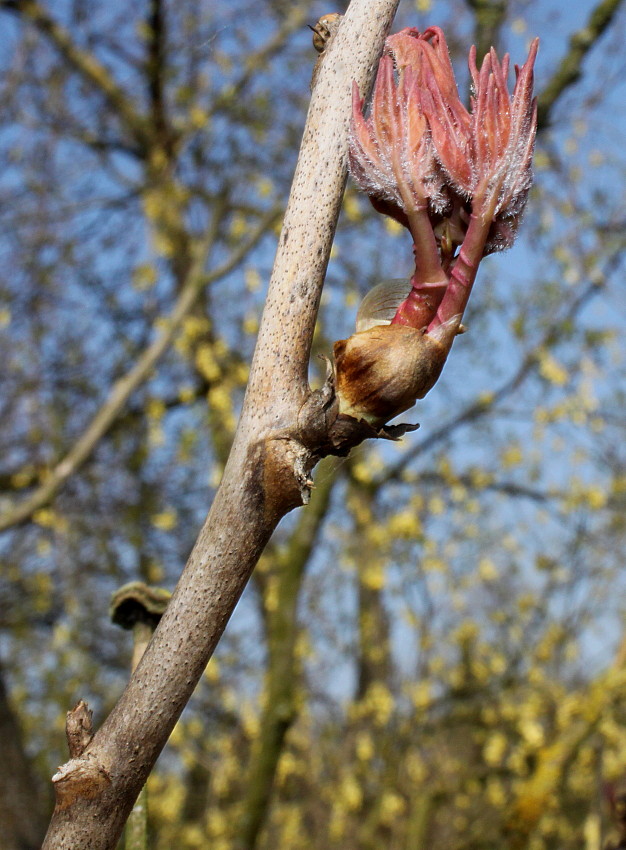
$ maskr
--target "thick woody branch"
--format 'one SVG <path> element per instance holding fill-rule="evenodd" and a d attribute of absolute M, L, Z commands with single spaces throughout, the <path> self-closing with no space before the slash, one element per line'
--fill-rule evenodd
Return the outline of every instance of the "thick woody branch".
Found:
<path fill-rule="evenodd" d="M 320 69 L 312 98 L 261 327 L 242 415 L 220 488 L 179 583 L 152 640 L 126 690 L 82 757 L 91 756 L 111 783 L 101 783 L 96 797 L 82 796 L 54 814 L 43 849 L 66 850 L 77 847 L 105 850 L 114 848 L 133 803 L 206 666 L 265 544 L 280 518 L 302 500 L 297 470 L 302 463 L 303 446 L 297 440 L 302 405 L 308 397 L 307 368 L 316 314 L 345 182 L 352 79 L 363 92 L 370 89 L 376 65 L 399 0 L 353 0 Z"/>

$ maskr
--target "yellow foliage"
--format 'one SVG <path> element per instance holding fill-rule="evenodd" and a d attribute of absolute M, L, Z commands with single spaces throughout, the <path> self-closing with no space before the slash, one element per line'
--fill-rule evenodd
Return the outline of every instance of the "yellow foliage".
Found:
<path fill-rule="evenodd" d="M 479 489 L 484 488 L 493 482 L 493 475 L 480 468 L 475 468 L 470 471 L 470 480 L 473 487 Z"/>
<path fill-rule="evenodd" d="M 489 777 L 486 786 L 486 798 L 491 805 L 499 809 L 503 809 L 507 801 L 507 795 L 502 783 L 497 777 Z"/>
<path fill-rule="evenodd" d="M 231 219 L 230 228 L 230 235 L 236 239 L 240 239 L 248 232 L 249 226 L 245 218 L 239 213 L 235 213 Z"/>
<path fill-rule="evenodd" d="M 343 809 L 347 811 L 354 811 L 360 808 L 363 798 L 362 789 L 354 776 L 348 774 L 343 780 L 339 788 L 339 800 Z"/>
<path fill-rule="evenodd" d="M 403 815 L 406 809 L 406 802 L 400 795 L 393 791 L 385 791 L 380 801 L 380 821 L 384 824 L 389 825 L 393 824 L 395 820 Z"/>
<path fill-rule="evenodd" d="M 393 538 L 408 539 L 414 539 L 420 536 L 422 528 L 419 518 L 412 510 L 404 510 L 392 516 L 389 521 L 388 526 L 389 533 Z"/>
<path fill-rule="evenodd" d="M 381 726 L 387 725 L 395 709 L 395 700 L 393 694 L 383 682 L 378 681 L 371 684 L 366 693 L 361 706 L 361 713 L 371 715 L 376 725 Z"/>
<path fill-rule="evenodd" d="M 260 730 L 259 717 L 253 706 L 248 699 L 240 704 L 239 713 L 242 726 L 244 732 L 249 739 L 253 739 L 257 737 Z"/>
<path fill-rule="evenodd" d="M 214 383 L 220 380 L 222 373 L 221 368 L 215 357 L 213 346 L 207 342 L 199 345 L 196 351 L 195 362 L 196 367 L 200 374 L 210 383 Z"/>
<path fill-rule="evenodd" d="M 257 191 L 260 197 L 267 197 L 271 196 L 274 191 L 274 184 L 272 180 L 266 176 L 262 176 L 257 179 L 256 183 Z"/>
<path fill-rule="evenodd" d="M 539 371 L 542 376 L 551 383 L 557 386 L 563 386 L 568 382 L 569 378 L 567 371 L 549 352 L 541 352 L 540 359 Z"/>
<path fill-rule="evenodd" d="M 201 129 L 208 125 L 211 117 L 207 111 L 196 105 L 193 105 L 189 111 L 189 122 L 192 127 L 197 130 Z"/>
<path fill-rule="evenodd" d="M 583 830 L 583 834 L 585 842 L 585 850 L 601 850 L 602 842 L 602 837 L 601 820 L 599 814 L 595 812 L 590 812 L 585 819 Z"/>
<path fill-rule="evenodd" d="M 544 742 L 545 737 L 543 728 L 537 721 L 529 718 L 522 718 L 518 724 L 518 729 L 524 740 L 531 748 L 535 749 L 541 746 Z"/>
<path fill-rule="evenodd" d="M 472 620 L 464 620 L 455 630 L 452 636 L 452 641 L 461 644 L 469 643 L 476 640 L 479 635 L 479 627 L 477 623 Z"/>
<path fill-rule="evenodd" d="M 349 308 L 356 307 L 359 302 L 359 297 L 358 293 L 353 290 L 347 290 L 344 295 L 344 302 L 345 306 Z"/>
<path fill-rule="evenodd" d="M 148 565 L 146 577 L 149 583 L 158 584 L 164 579 L 164 570 L 163 565 L 153 560 L 151 560 Z"/>
<path fill-rule="evenodd" d="M 215 656 L 212 656 L 206 668 L 205 667 L 204 675 L 208 682 L 212 684 L 216 684 L 219 680 L 220 676 L 220 664 L 218 660 Z"/>
<path fill-rule="evenodd" d="M 232 402 L 229 394 L 227 390 L 223 385 L 219 385 L 210 389 L 207 395 L 207 399 L 210 407 L 218 413 L 228 413 L 232 411 Z"/>
<path fill-rule="evenodd" d="M 356 482 L 365 484 L 370 483 L 373 479 L 372 470 L 366 460 L 360 460 L 352 465 L 352 475 Z"/>
<path fill-rule="evenodd" d="M 458 484 L 453 484 L 450 489 L 450 495 L 453 501 L 457 502 L 461 502 L 467 498 L 468 493 L 467 489 L 464 485 Z"/>
<path fill-rule="evenodd" d="M 37 572 L 29 583 L 30 588 L 33 592 L 32 603 L 34 610 L 38 613 L 44 613 L 48 611 L 50 607 L 53 588 L 52 577 L 47 573 Z"/>
<path fill-rule="evenodd" d="M 52 548 L 52 544 L 50 540 L 46 538 L 41 538 L 43 539 L 38 540 L 36 549 L 37 553 L 40 557 L 44 557 L 50 554 Z M 19 577 L 19 570 L 16 576 L 16 581 Z"/>
<path fill-rule="evenodd" d="M 248 313 L 244 318 L 242 322 L 242 328 L 244 332 L 249 335 L 253 335 L 257 333 L 259 328 L 259 321 L 258 316 L 254 313 Z"/>
<path fill-rule="evenodd" d="M 248 267 L 244 273 L 244 279 L 246 287 L 250 292 L 255 292 L 260 289 L 262 282 L 260 274 L 256 268 Z"/>
<path fill-rule="evenodd" d="M 151 518 L 151 524 L 156 528 L 163 531 L 172 531 L 177 525 L 178 519 L 176 510 L 170 508 L 157 514 L 154 514 Z"/>
<path fill-rule="evenodd" d="M 169 744 L 173 746 L 178 746 L 184 743 L 185 739 L 184 721 L 179 719 L 175 725 L 170 735 Z"/>
<path fill-rule="evenodd" d="M 249 376 L 249 365 L 243 362 L 238 364 L 235 368 L 232 373 L 232 377 L 235 382 L 243 387 L 246 384 Z"/>
<path fill-rule="evenodd" d="M 266 586 L 264 597 L 264 604 L 267 611 L 271 613 L 274 612 L 278 609 L 279 599 L 279 581 L 277 575 L 271 575 L 268 579 Z"/>
<path fill-rule="evenodd" d="M 510 468 L 519 465 L 523 460 L 523 454 L 521 448 L 517 443 L 506 448 L 504 452 L 501 455 L 501 462 L 504 468 Z"/>
<path fill-rule="evenodd" d="M 356 739 L 355 749 L 357 757 L 360 761 L 369 761 L 373 756 L 375 751 L 372 737 L 370 733 L 365 731 L 359 733 Z"/>
<path fill-rule="evenodd" d="M 55 515 L 52 509 L 48 508 L 40 508 L 33 515 L 33 519 L 35 523 L 43 527 L 51 527 L 54 525 Z"/>
<path fill-rule="evenodd" d="M 384 221 L 385 227 L 388 233 L 394 236 L 397 236 L 401 234 L 405 231 L 404 227 L 399 223 L 393 219 L 385 217 Z"/>
<path fill-rule="evenodd" d="M 502 675 L 506 670 L 508 666 L 508 662 L 506 656 L 500 652 L 494 651 L 489 658 L 489 667 L 491 673 L 497 676 Z"/>
<path fill-rule="evenodd" d="M 200 826 L 196 824 L 186 824 L 181 827 L 180 834 L 180 838 L 183 846 L 188 850 L 200 850 L 205 847 L 206 839 L 204 832 Z"/>
<path fill-rule="evenodd" d="M 186 795 L 186 790 L 184 784 L 179 780 L 170 779 L 167 786 L 167 792 L 157 796 L 158 804 L 159 819 L 168 823 L 173 824 L 179 821 Z"/>
<path fill-rule="evenodd" d="M 415 750 L 410 750 L 406 758 L 406 768 L 408 776 L 412 783 L 416 786 L 421 785 L 425 780 L 428 774 L 428 768 L 420 754 Z"/>
<path fill-rule="evenodd" d="M 330 820 L 328 828 L 328 833 L 330 838 L 335 841 L 339 840 L 344 836 L 347 827 L 347 823 L 345 815 L 342 811 L 336 799 L 332 808 Z"/>
<path fill-rule="evenodd" d="M 446 561 L 439 557 L 427 556 L 423 558 L 422 565 L 423 569 L 428 572 L 444 573 L 448 570 L 448 565 Z"/>
<path fill-rule="evenodd" d="M 344 199 L 343 207 L 345 214 L 349 221 L 354 222 L 359 221 L 362 217 L 361 207 L 358 196 L 352 193 L 347 193 Z"/>
<path fill-rule="evenodd" d="M 478 573 L 481 580 L 485 582 L 491 582 L 497 580 L 499 573 L 496 565 L 490 558 L 483 558 L 479 561 L 478 568 Z"/>
<path fill-rule="evenodd" d="M 298 761 L 292 753 L 288 751 L 283 751 L 278 762 L 277 769 L 277 780 L 278 784 L 283 785 L 286 779 L 293 775 L 298 773 L 299 769 Z"/>
<path fill-rule="evenodd" d="M 35 477 L 35 470 L 31 467 L 27 467 L 22 470 L 13 474 L 10 479 L 11 486 L 17 489 L 20 489 L 31 484 Z"/>
<path fill-rule="evenodd" d="M 432 703 L 432 690 L 431 685 L 428 681 L 422 680 L 411 687 L 411 697 L 413 704 L 418 711 L 426 708 Z"/>
<path fill-rule="evenodd" d="M 138 291 L 144 291 L 153 287 L 156 283 L 158 279 L 158 275 L 157 270 L 153 264 L 140 264 L 134 270 L 132 276 L 132 286 Z"/>
<path fill-rule="evenodd" d="M 163 417 L 166 411 L 166 407 L 162 399 L 155 398 L 149 398 L 146 404 L 146 414 L 148 418 L 156 422 L 160 421 Z"/>
<path fill-rule="evenodd" d="M 381 590 L 385 584 L 385 562 L 381 559 L 369 559 L 359 573 L 360 580 L 364 586 L 374 590 Z"/>
<path fill-rule="evenodd" d="M 605 507 L 608 499 L 607 493 L 602 489 L 598 487 L 591 487 L 586 492 L 586 498 L 590 508 L 594 510 L 598 510 Z"/>
<path fill-rule="evenodd" d="M 189 315 L 182 321 L 182 331 L 185 337 L 191 342 L 195 341 L 200 337 L 209 333 L 211 326 L 209 319 L 205 317 L 197 315 Z"/>
<path fill-rule="evenodd" d="M 161 426 L 157 424 L 150 424 L 148 431 L 148 441 L 151 447 L 157 447 L 165 444 L 165 434 Z"/>
<path fill-rule="evenodd" d="M 225 812 L 215 808 L 211 808 L 207 815 L 207 829 L 209 834 L 212 839 L 216 839 L 227 835 L 229 823 Z"/>
<path fill-rule="evenodd" d="M 440 515 L 444 513 L 446 508 L 446 505 L 443 499 L 439 496 L 434 496 L 428 500 L 428 508 L 430 512 L 434 515 Z"/>
<path fill-rule="evenodd" d="M 152 242 L 155 252 L 161 256 L 166 258 L 170 258 L 174 255 L 176 246 L 175 241 L 172 235 L 162 230 L 158 230 L 154 232 Z"/>

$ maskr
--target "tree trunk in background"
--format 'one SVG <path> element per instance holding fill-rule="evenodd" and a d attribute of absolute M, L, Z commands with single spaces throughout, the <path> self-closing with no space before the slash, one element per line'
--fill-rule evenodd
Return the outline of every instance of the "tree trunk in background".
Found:
<path fill-rule="evenodd" d="M 296 699 L 299 674 L 296 652 L 296 643 L 299 630 L 298 605 L 303 579 L 327 512 L 339 467 L 335 459 L 327 459 L 321 464 L 317 485 L 307 510 L 300 514 L 298 525 L 291 536 L 285 552 L 277 550 L 275 567 L 271 576 L 277 584 L 274 603 L 266 611 L 268 661 L 264 706 L 261 718 L 259 736 L 252 753 L 242 810 L 234 843 L 235 850 L 252 850 L 256 847 L 271 805 L 273 787 L 277 766 L 284 748 L 286 734 L 297 715 Z"/>
<path fill-rule="evenodd" d="M 46 831 L 47 820 L 44 802 L 22 742 L 22 734 L 9 702 L 8 696 L 0 669 L 0 739 L 2 751 L 2 766 L 0 772 L 0 845 L 3 850 L 39 850 Z"/>

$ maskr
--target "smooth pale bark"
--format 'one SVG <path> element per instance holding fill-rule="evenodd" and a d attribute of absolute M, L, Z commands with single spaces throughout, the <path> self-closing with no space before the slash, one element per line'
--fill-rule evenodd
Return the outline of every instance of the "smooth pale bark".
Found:
<path fill-rule="evenodd" d="M 240 422 L 221 486 L 171 601 L 155 635 L 120 700 L 82 755 L 65 764 L 54 777 L 58 803 L 43 846 L 44 850 L 114 850 L 131 807 L 201 675 L 265 545 L 280 518 L 301 502 L 307 479 L 315 422 L 308 429 L 309 407 L 302 407 L 310 397 L 307 374 L 312 335 L 345 181 L 352 80 L 356 80 L 362 93 L 369 91 L 382 46 L 399 0 L 353 0 L 334 40 L 325 54 L 316 80 L 291 193 L 283 226 Z M 306 447 L 298 438 L 307 431 Z"/>

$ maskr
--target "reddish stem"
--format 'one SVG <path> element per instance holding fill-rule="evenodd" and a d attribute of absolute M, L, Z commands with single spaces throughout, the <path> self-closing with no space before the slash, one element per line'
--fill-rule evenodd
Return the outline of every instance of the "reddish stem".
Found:
<path fill-rule="evenodd" d="M 426 206 L 419 208 L 413 207 L 407 215 L 410 230 L 414 240 L 415 272 L 411 280 L 411 290 L 405 300 L 400 304 L 391 324 L 399 324 L 419 328 L 428 326 L 444 296 L 448 283 L 448 279 L 442 267 L 435 236 Z"/>
<path fill-rule="evenodd" d="M 459 323 L 466 307 L 483 253 L 491 222 L 490 218 L 472 213 L 466 235 L 453 268 L 450 274 L 450 280 L 435 316 L 428 326 L 429 333 L 447 322 L 455 316 L 459 316 Z"/>

